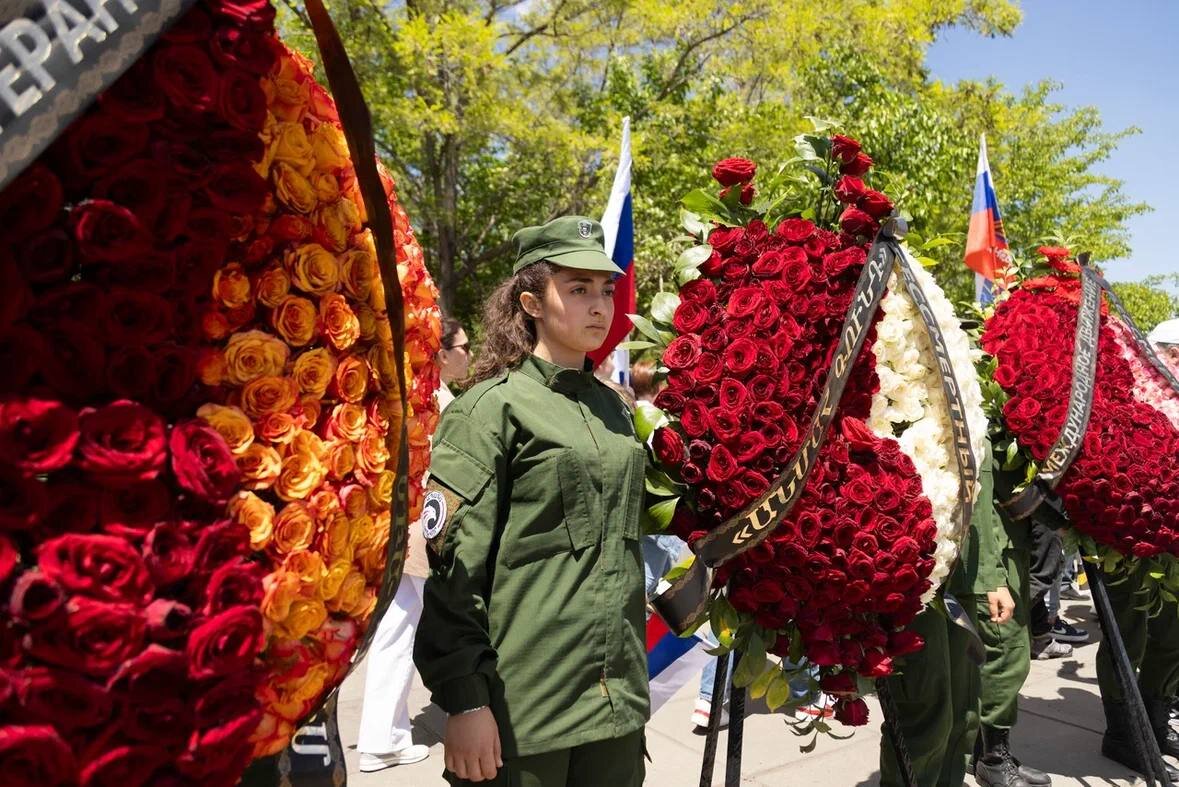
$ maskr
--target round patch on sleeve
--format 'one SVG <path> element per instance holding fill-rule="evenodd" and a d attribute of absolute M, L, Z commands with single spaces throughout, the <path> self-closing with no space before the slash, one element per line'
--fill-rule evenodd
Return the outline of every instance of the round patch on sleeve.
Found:
<path fill-rule="evenodd" d="M 447 519 L 447 505 L 444 495 L 438 491 L 430 491 L 424 499 L 420 518 L 424 536 L 427 541 L 432 540 L 442 532 Z"/>

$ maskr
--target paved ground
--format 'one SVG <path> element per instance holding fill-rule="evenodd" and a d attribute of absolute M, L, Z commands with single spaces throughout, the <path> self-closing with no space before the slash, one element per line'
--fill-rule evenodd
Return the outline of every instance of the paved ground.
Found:
<path fill-rule="evenodd" d="M 1076 648 L 1072 658 L 1034 663 L 1020 702 L 1021 715 L 1013 745 L 1019 758 L 1053 773 L 1055 785 L 1129 785 L 1137 783 L 1132 772 L 1100 756 L 1100 734 L 1104 727 L 1094 668 L 1098 628 L 1087 603 L 1072 603 L 1065 608 L 1066 616 L 1094 635 L 1094 642 Z M 742 784 L 749 785 L 812 785 L 862 787 L 878 784 L 879 709 L 872 703 L 873 724 L 858 730 L 850 740 L 821 739 L 814 753 L 800 754 L 800 742 L 779 717 L 756 709 L 746 723 Z M 430 704 L 425 690 L 418 683 L 411 694 L 415 742 L 429 744 L 432 755 L 424 762 L 371 774 L 359 774 L 355 747 L 363 687 L 363 667 L 344 685 L 339 703 L 340 727 L 347 754 L 350 787 L 441 787 L 443 714 Z M 688 686 L 659 711 L 648 724 L 648 744 L 653 763 L 649 764 L 646 784 L 661 787 L 687 787 L 698 783 L 703 738 L 693 734 L 687 722 L 695 696 L 695 686 Z M 715 784 L 723 783 L 722 767 L 718 766 Z"/>

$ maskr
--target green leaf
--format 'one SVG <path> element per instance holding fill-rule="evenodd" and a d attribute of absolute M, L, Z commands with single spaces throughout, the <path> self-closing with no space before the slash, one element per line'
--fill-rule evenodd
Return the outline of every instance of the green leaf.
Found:
<path fill-rule="evenodd" d="M 805 115 L 804 119 L 808 120 L 812 125 L 814 133 L 819 134 L 838 127 L 838 125 L 835 121 L 816 117 L 817 116 Z"/>
<path fill-rule="evenodd" d="M 675 270 L 675 280 L 678 286 L 682 286 L 687 283 L 696 279 L 701 278 L 702 275 L 699 268 L 691 267 L 683 267 Z"/>
<path fill-rule="evenodd" d="M 654 431 L 670 421 L 664 412 L 652 403 L 640 400 L 636 405 L 634 416 L 636 435 L 641 443 L 647 443 Z"/>
<path fill-rule="evenodd" d="M 676 483 L 667 474 L 649 465 L 645 477 L 645 488 L 648 493 L 662 497 L 678 495 L 682 493 L 683 485 Z"/>
<path fill-rule="evenodd" d="M 680 497 L 676 497 L 658 502 L 648 508 L 647 512 L 655 526 L 660 531 L 665 530 L 670 523 L 680 499 Z"/>
<path fill-rule="evenodd" d="M 735 224 L 728 206 L 714 195 L 703 189 L 696 189 L 685 195 L 681 202 L 684 208 L 695 213 L 703 220 L 707 219 L 728 225 Z"/>
<path fill-rule="evenodd" d="M 767 662 L 765 644 L 760 634 L 755 631 L 750 633 L 749 637 L 739 663 L 733 675 L 733 684 L 739 687 L 748 686 L 766 669 Z"/>
<path fill-rule="evenodd" d="M 651 301 L 650 313 L 654 322 L 670 326 L 676 310 L 680 303 L 680 299 L 678 295 L 668 292 L 658 292 Z"/>
<path fill-rule="evenodd" d="M 721 596 L 711 602 L 709 617 L 711 630 L 721 644 L 727 647 L 731 647 L 740 621 L 739 615 L 725 597 Z"/>
<path fill-rule="evenodd" d="M 686 268 L 697 268 L 711 256 L 712 252 L 712 246 L 705 244 L 690 247 L 684 250 L 677 259 L 675 266 L 677 269 Z"/>
<path fill-rule="evenodd" d="M 691 236 L 697 240 L 702 240 L 706 235 L 709 228 L 709 224 L 701 220 L 699 215 L 687 209 L 681 209 L 681 223 L 684 230 Z"/>
<path fill-rule="evenodd" d="M 778 669 L 774 668 L 765 670 L 753 680 L 749 688 L 749 696 L 753 699 L 760 699 L 766 695 L 776 676 L 781 674 Z"/>
<path fill-rule="evenodd" d="M 617 348 L 628 350 L 633 350 L 637 351 L 652 348 L 658 346 L 655 342 L 644 340 L 631 340 L 619 344 Z"/>
<path fill-rule="evenodd" d="M 790 700 L 791 694 L 791 687 L 788 679 L 780 670 L 776 669 L 772 671 L 773 678 L 766 692 L 766 703 L 771 711 L 775 711 Z"/>
<path fill-rule="evenodd" d="M 641 333 L 657 343 L 661 343 L 660 331 L 656 327 L 648 318 L 635 314 L 629 314 L 627 315 L 637 330 Z"/>

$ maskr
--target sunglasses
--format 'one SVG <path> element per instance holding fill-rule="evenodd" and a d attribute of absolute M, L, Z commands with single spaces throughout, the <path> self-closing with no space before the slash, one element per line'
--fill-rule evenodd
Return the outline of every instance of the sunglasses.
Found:
<path fill-rule="evenodd" d="M 444 349 L 454 351 L 461 351 L 465 353 L 469 353 L 469 342 L 464 343 L 444 348 Z"/>

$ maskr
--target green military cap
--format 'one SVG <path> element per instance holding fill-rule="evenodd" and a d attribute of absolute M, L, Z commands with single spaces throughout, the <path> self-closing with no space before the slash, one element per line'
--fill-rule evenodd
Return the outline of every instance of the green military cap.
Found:
<path fill-rule="evenodd" d="M 516 232 L 513 239 L 517 246 L 517 256 L 513 269 L 513 274 L 530 264 L 546 260 L 561 267 L 587 270 L 604 271 L 620 275 L 624 273 L 604 252 L 604 232 L 599 222 L 580 216 L 564 216 L 539 226 L 526 227 Z"/>

